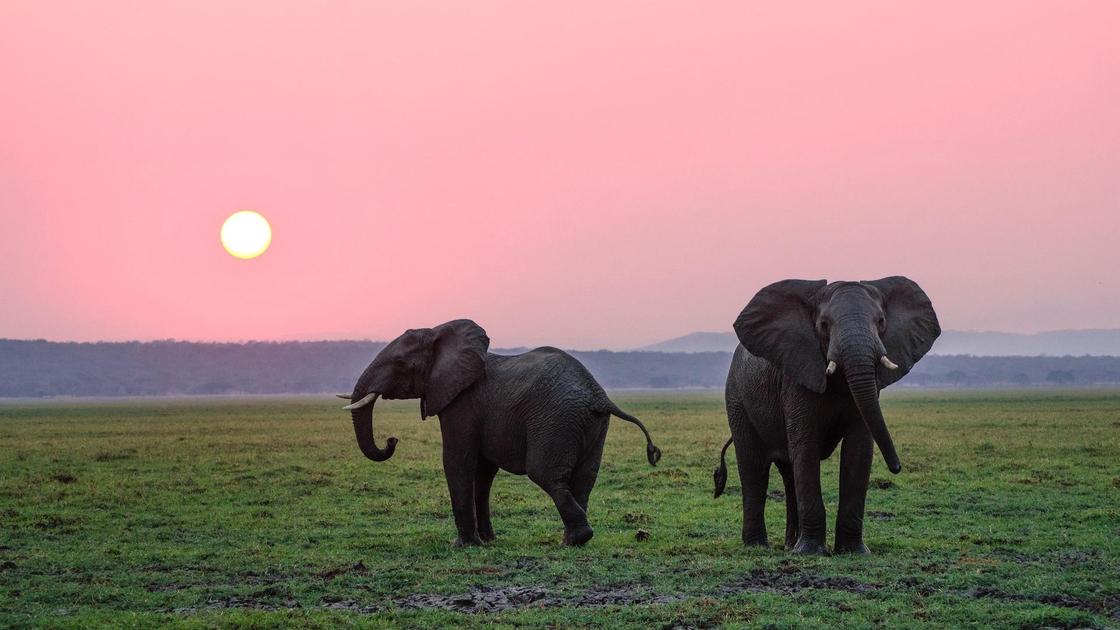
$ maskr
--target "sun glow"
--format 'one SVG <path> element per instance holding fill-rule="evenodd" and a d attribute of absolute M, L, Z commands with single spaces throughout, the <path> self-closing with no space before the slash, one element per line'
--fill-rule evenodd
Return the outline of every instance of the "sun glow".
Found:
<path fill-rule="evenodd" d="M 252 211 L 239 211 L 227 218 L 221 228 L 220 237 L 223 246 L 230 255 L 242 259 L 249 259 L 257 257 L 266 251 L 270 244 L 272 235 L 271 228 L 267 220 L 259 213 Z"/>

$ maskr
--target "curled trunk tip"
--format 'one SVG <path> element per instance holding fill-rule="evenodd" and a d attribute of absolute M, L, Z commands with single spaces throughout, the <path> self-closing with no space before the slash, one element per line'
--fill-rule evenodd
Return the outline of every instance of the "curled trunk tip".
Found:
<path fill-rule="evenodd" d="M 384 461 L 392 457 L 398 441 L 396 437 L 389 437 L 384 449 L 378 447 L 373 436 L 373 410 L 376 399 L 375 393 L 372 400 L 368 404 L 351 410 L 353 424 L 358 445 L 362 453 L 368 458 L 374 461 Z"/>

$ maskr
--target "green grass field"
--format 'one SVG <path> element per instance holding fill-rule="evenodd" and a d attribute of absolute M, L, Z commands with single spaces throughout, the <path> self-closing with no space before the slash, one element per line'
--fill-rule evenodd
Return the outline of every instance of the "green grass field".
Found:
<path fill-rule="evenodd" d="M 634 426 L 614 420 L 589 513 L 596 537 L 583 549 L 560 546 L 561 525 L 549 498 L 525 478 L 500 473 L 492 495 L 497 542 L 486 548 L 457 549 L 441 465 L 438 421 L 419 422 L 417 403 L 377 403 L 375 434 L 401 438 L 395 458 L 380 464 L 363 459 L 354 443 L 349 418 L 336 399 L 306 398 L 4 403 L 0 405 L 0 626 L 442 625 L 697 627 L 749 625 L 1120 627 L 1120 391 L 1065 392 L 887 393 L 883 403 L 905 470 L 890 476 L 878 456 L 873 469 L 865 537 L 872 557 L 795 557 L 781 550 L 784 521 L 780 477 L 774 472 L 767 514 L 772 550 L 742 548 L 739 482 L 733 471 L 726 496 L 713 500 L 711 474 L 728 433 L 721 394 L 616 393 L 613 399 L 646 422 L 665 456 L 655 469 L 646 463 L 642 436 Z M 830 531 L 836 508 L 838 453 L 823 465 Z"/>

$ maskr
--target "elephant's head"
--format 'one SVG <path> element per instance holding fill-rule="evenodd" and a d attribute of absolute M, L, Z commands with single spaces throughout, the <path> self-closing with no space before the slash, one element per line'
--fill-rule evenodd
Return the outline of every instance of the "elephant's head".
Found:
<path fill-rule="evenodd" d="M 891 472 L 898 473 L 901 467 L 878 403 L 878 390 L 902 378 L 930 348 L 941 330 L 929 298 L 917 284 L 903 276 L 893 276 L 874 281 L 825 283 L 826 281 L 786 280 L 764 287 L 748 304 L 733 325 L 739 340 L 748 351 L 771 362 L 801 386 L 821 394 L 829 387 L 848 387 L 859 411 L 876 442 Z"/>
<path fill-rule="evenodd" d="M 384 461 L 392 456 L 397 442 L 395 437 L 389 437 L 385 450 L 378 448 L 373 437 L 373 406 L 379 396 L 388 399 L 421 399 L 421 418 L 438 414 L 464 390 L 484 375 L 484 360 L 490 341 L 483 329 L 471 320 L 461 319 L 430 328 L 408 330 L 383 348 L 361 375 L 349 399 L 353 402 L 343 408 L 351 411 L 357 442 L 363 454 L 374 461 Z"/>

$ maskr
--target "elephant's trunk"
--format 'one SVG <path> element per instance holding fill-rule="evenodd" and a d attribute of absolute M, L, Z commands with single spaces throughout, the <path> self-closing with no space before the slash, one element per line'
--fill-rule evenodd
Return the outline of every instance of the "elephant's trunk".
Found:
<path fill-rule="evenodd" d="M 845 377 L 857 408 L 880 450 L 889 470 L 896 475 L 902 469 L 889 431 L 883 417 L 879 402 L 879 393 L 876 369 L 881 354 L 878 350 L 882 344 L 874 333 L 860 331 L 854 335 L 846 336 L 839 345 Z"/>
<path fill-rule="evenodd" d="M 373 436 L 373 408 L 376 402 L 376 397 L 372 401 L 361 407 L 351 410 L 353 424 L 358 445 L 362 453 L 368 458 L 374 461 L 385 461 L 393 455 L 398 438 L 392 437 L 388 438 L 385 450 L 378 447 Z M 358 400 L 366 394 L 364 388 L 356 387 L 351 400 Z"/>

